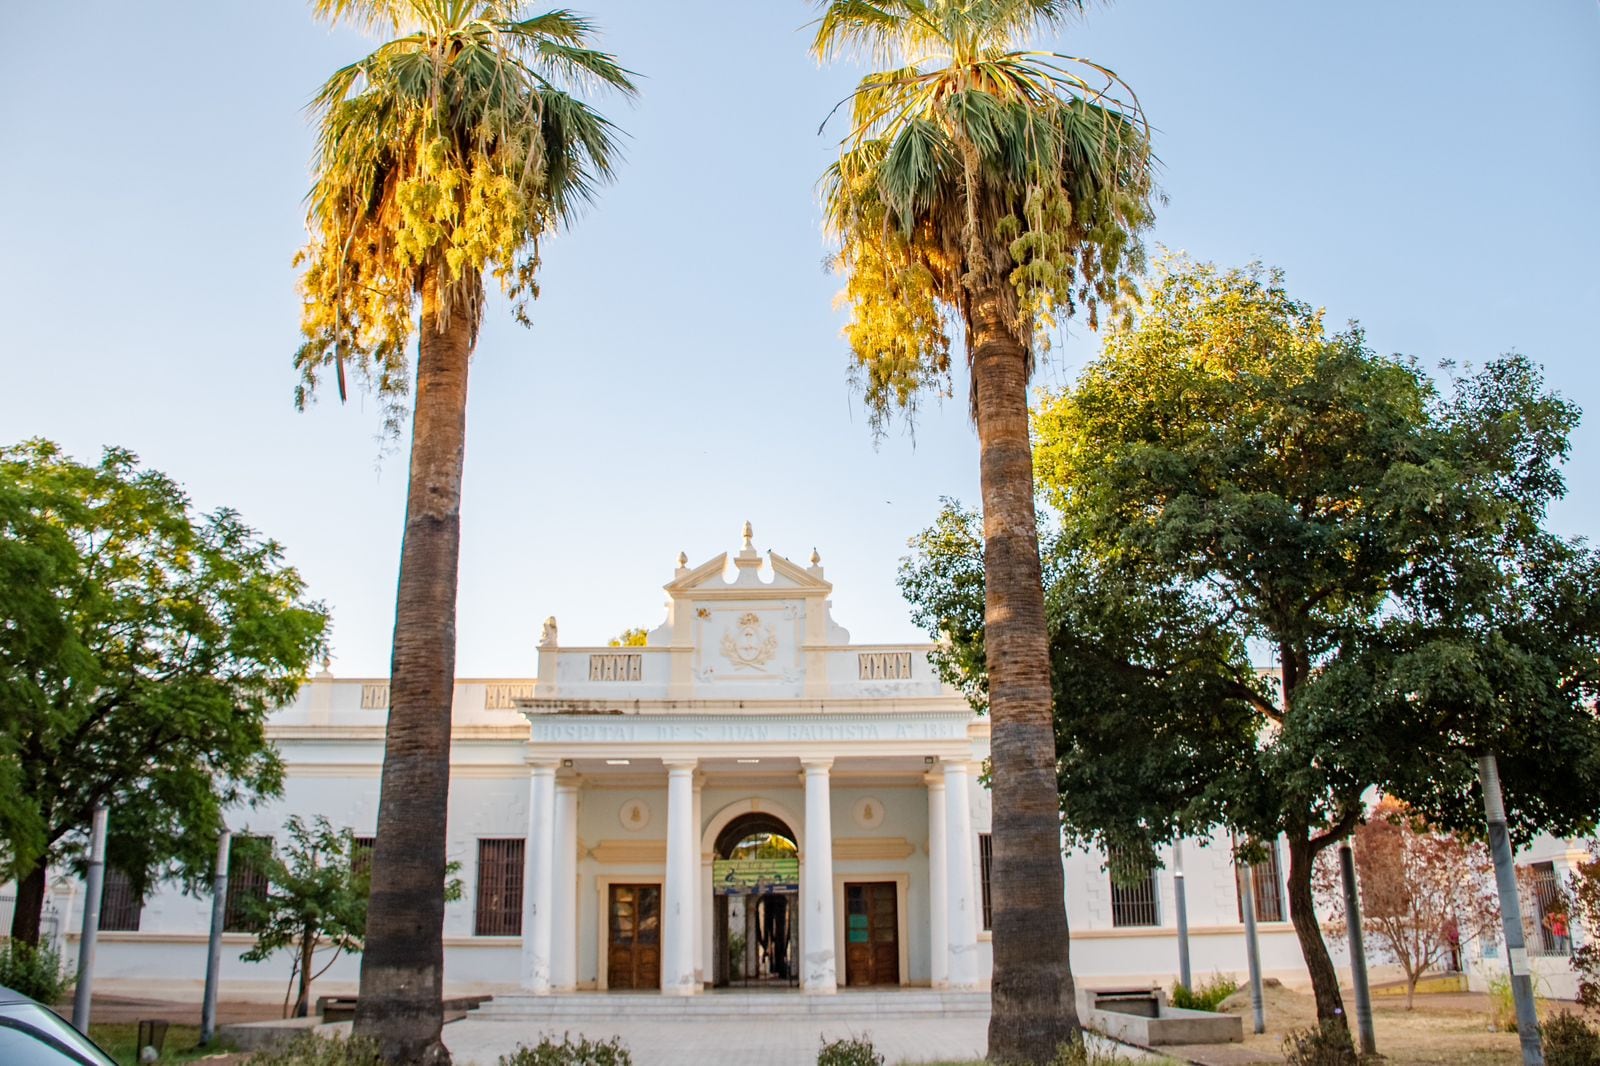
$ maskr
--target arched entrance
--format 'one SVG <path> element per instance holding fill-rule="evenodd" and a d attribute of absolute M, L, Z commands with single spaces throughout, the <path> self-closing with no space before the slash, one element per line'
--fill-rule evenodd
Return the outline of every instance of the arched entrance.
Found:
<path fill-rule="evenodd" d="M 798 985 L 797 934 L 799 874 L 797 837 L 786 821 L 767 811 L 751 811 L 734 817 L 717 835 L 714 846 L 713 877 L 713 979 L 716 987 L 783 987 Z"/>

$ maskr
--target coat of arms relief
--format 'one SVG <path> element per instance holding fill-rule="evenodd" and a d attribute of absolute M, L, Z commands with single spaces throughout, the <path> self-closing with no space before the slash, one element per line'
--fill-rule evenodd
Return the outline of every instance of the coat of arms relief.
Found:
<path fill-rule="evenodd" d="M 766 665 L 777 653 L 778 639 L 769 626 L 763 624 L 756 612 L 746 612 L 740 616 L 734 624 L 725 630 L 721 644 L 722 655 L 729 661 L 733 668 L 764 671 Z"/>

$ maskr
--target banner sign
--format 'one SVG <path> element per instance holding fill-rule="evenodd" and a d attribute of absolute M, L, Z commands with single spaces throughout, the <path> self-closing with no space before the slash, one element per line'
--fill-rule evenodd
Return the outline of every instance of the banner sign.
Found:
<path fill-rule="evenodd" d="M 775 892 L 799 892 L 799 866 L 797 857 L 720 859 L 713 862 L 713 886 L 715 895 L 742 895 Z"/>

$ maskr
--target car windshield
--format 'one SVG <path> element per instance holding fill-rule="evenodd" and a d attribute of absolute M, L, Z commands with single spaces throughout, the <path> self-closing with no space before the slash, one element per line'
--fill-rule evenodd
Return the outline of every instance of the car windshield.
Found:
<path fill-rule="evenodd" d="M 115 1066 L 114 1060 L 110 1059 L 104 1052 L 55 1013 L 33 1002 L 0 1003 L 0 1015 L 23 1023 L 33 1028 L 44 1032 L 77 1051 L 89 1061 L 107 1066 Z"/>

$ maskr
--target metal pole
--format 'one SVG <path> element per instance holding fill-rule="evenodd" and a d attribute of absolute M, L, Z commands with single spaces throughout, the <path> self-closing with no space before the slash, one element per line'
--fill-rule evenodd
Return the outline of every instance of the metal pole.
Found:
<path fill-rule="evenodd" d="M 1244 890 L 1241 899 L 1244 920 L 1254 1033 L 1261 1034 L 1265 1031 L 1264 1001 L 1261 975 L 1255 904 L 1255 880 L 1253 866 L 1248 864 L 1244 868 Z"/>
<path fill-rule="evenodd" d="M 1183 865 L 1182 842 L 1180 838 L 1175 840 L 1173 846 L 1175 911 L 1176 915 L 1180 982 L 1186 989 L 1193 991 L 1189 945 L 1186 900 L 1186 883 Z"/>
<path fill-rule="evenodd" d="M 1361 1052 L 1364 1056 L 1376 1055 L 1375 1035 L 1362 928 L 1362 921 L 1352 847 L 1347 840 L 1339 845 L 1339 859 L 1343 884 L 1352 977 Z"/>
<path fill-rule="evenodd" d="M 1490 848 L 1495 870 L 1508 968 L 1517 1017 L 1519 1038 L 1525 1066 L 1543 1066 L 1544 1059 L 1524 936 L 1519 897 L 1496 758 L 1490 754 L 1478 759 Z"/>
<path fill-rule="evenodd" d="M 96 948 L 103 887 L 108 812 L 104 804 L 99 804 L 93 810 L 90 851 L 79 951 L 77 982 L 72 1019 L 72 1025 L 81 1032 L 87 1033 L 90 1019 L 94 960 Z"/>
<path fill-rule="evenodd" d="M 222 938 L 225 922 L 231 833 L 225 827 L 220 834 L 212 887 L 213 900 L 201 1021 L 200 1046 L 209 1045 L 215 1036 L 217 1004 L 222 958 Z"/>

